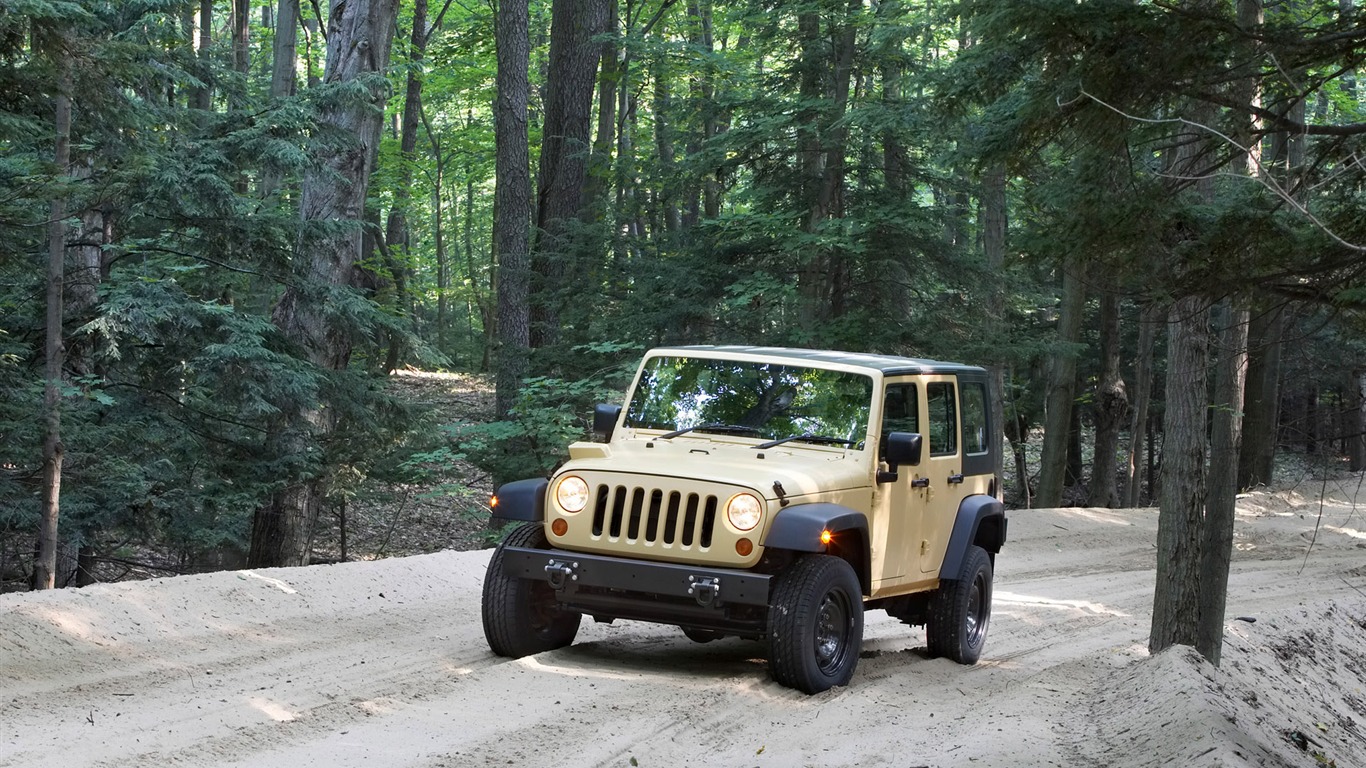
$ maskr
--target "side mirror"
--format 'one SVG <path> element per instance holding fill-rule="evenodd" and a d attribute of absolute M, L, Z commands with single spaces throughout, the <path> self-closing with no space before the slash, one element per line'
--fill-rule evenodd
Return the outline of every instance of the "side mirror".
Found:
<path fill-rule="evenodd" d="M 594 412 L 593 431 L 605 441 L 610 441 L 622 409 L 621 405 L 601 403 L 595 406 Z"/>
<path fill-rule="evenodd" d="M 887 437 L 886 461 L 894 472 L 899 466 L 918 466 L 921 460 L 923 439 L 921 434 L 904 432 L 892 432 Z"/>

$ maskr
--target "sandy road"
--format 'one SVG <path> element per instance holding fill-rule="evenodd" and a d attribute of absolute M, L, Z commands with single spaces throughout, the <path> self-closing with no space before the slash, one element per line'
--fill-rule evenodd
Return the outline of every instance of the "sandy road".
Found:
<path fill-rule="evenodd" d="M 627 622 L 585 625 L 570 648 L 516 661 L 491 655 L 479 625 L 479 595 L 488 551 L 440 554 L 334 566 L 227 573 L 0 597 L 0 766 L 31 766 L 59 759 L 66 765 L 380 766 L 752 766 L 1149 765 L 1154 755 L 1128 753 L 1123 731 L 1107 736 L 1098 707 L 1114 705 L 1115 683 L 1157 666 L 1145 649 L 1154 576 L 1155 510 L 1072 510 L 1013 511 L 1008 544 L 998 560 L 994 612 L 984 662 L 969 668 L 924 656 L 924 631 L 870 612 L 859 669 L 851 685 L 811 697 L 777 686 L 768 678 L 761 645 L 736 639 L 695 645 L 674 628 Z M 1366 605 L 1366 517 L 1332 494 L 1327 516 L 1319 523 L 1317 502 L 1289 494 L 1250 496 L 1240 517 L 1228 616 L 1274 617 L 1278 628 L 1327 599 Z M 1181 686 L 1186 667 L 1175 662 L 1156 685 Z M 1234 627 L 1245 634 L 1271 629 L 1264 623 Z M 1306 564 L 1304 552 L 1318 522 L 1317 542 Z M 1349 710 L 1343 748 L 1352 748 Z"/>

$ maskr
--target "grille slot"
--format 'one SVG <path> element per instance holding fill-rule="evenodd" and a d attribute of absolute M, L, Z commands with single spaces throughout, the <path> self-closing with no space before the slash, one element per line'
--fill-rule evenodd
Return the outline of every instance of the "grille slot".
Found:
<path fill-rule="evenodd" d="M 624 538 L 630 543 L 676 545 L 686 548 L 709 548 L 712 543 L 718 504 L 717 495 L 628 486 L 600 484 L 594 490 L 592 532 L 595 537 L 607 536 L 614 539 Z"/>

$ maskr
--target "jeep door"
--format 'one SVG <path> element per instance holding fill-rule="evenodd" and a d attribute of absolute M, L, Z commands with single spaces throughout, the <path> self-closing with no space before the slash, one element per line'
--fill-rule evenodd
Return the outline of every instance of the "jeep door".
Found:
<path fill-rule="evenodd" d="M 938 574 L 960 503 L 966 494 L 963 471 L 963 451 L 957 379 L 954 375 L 922 376 L 925 390 L 922 423 L 925 428 L 921 472 L 929 482 L 925 492 L 925 503 L 921 510 L 917 556 L 921 574 Z"/>
<path fill-rule="evenodd" d="M 915 551 L 925 494 L 919 486 L 919 467 L 899 466 L 895 480 L 882 479 L 876 486 L 872 524 L 874 592 L 898 589 L 919 579 Z M 892 432 L 921 433 L 923 391 L 916 380 L 886 380 L 882 393 L 878 453 L 879 462 L 885 461 L 888 435 Z"/>

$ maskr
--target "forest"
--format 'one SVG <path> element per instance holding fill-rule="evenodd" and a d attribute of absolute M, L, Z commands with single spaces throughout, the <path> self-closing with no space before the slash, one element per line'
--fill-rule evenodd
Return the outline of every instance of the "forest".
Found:
<path fill-rule="evenodd" d="M 593 402 L 618 398 L 642 349 L 665 343 L 740 343 L 883 352 L 987 365 L 998 382 L 1009 506 L 1159 506 L 1159 580 L 1171 586 L 1170 613 L 1188 612 L 1227 567 L 1235 493 L 1271 481 L 1278 453 L 1353 472 L 1366 468 L 1366 129 L 1358 81 L 1366 37 L 1353 0 L 962 0 L 309 0 L 0 0 L 0 590 L 91 584 L 100 562 L 156 557 L 173 572 L 310 563 L 312 531 L 368 483 L 415 483 L 459 459 L 504 480 L 547 472 L 567 442 L 587 434 Z M 389 374 L 411 369 L 485 373 L 497 392 L 492 421 L 447 424 L 391 392 Z M 451 514 L 488 514 L 470 494 L 454 494 Z"/>

